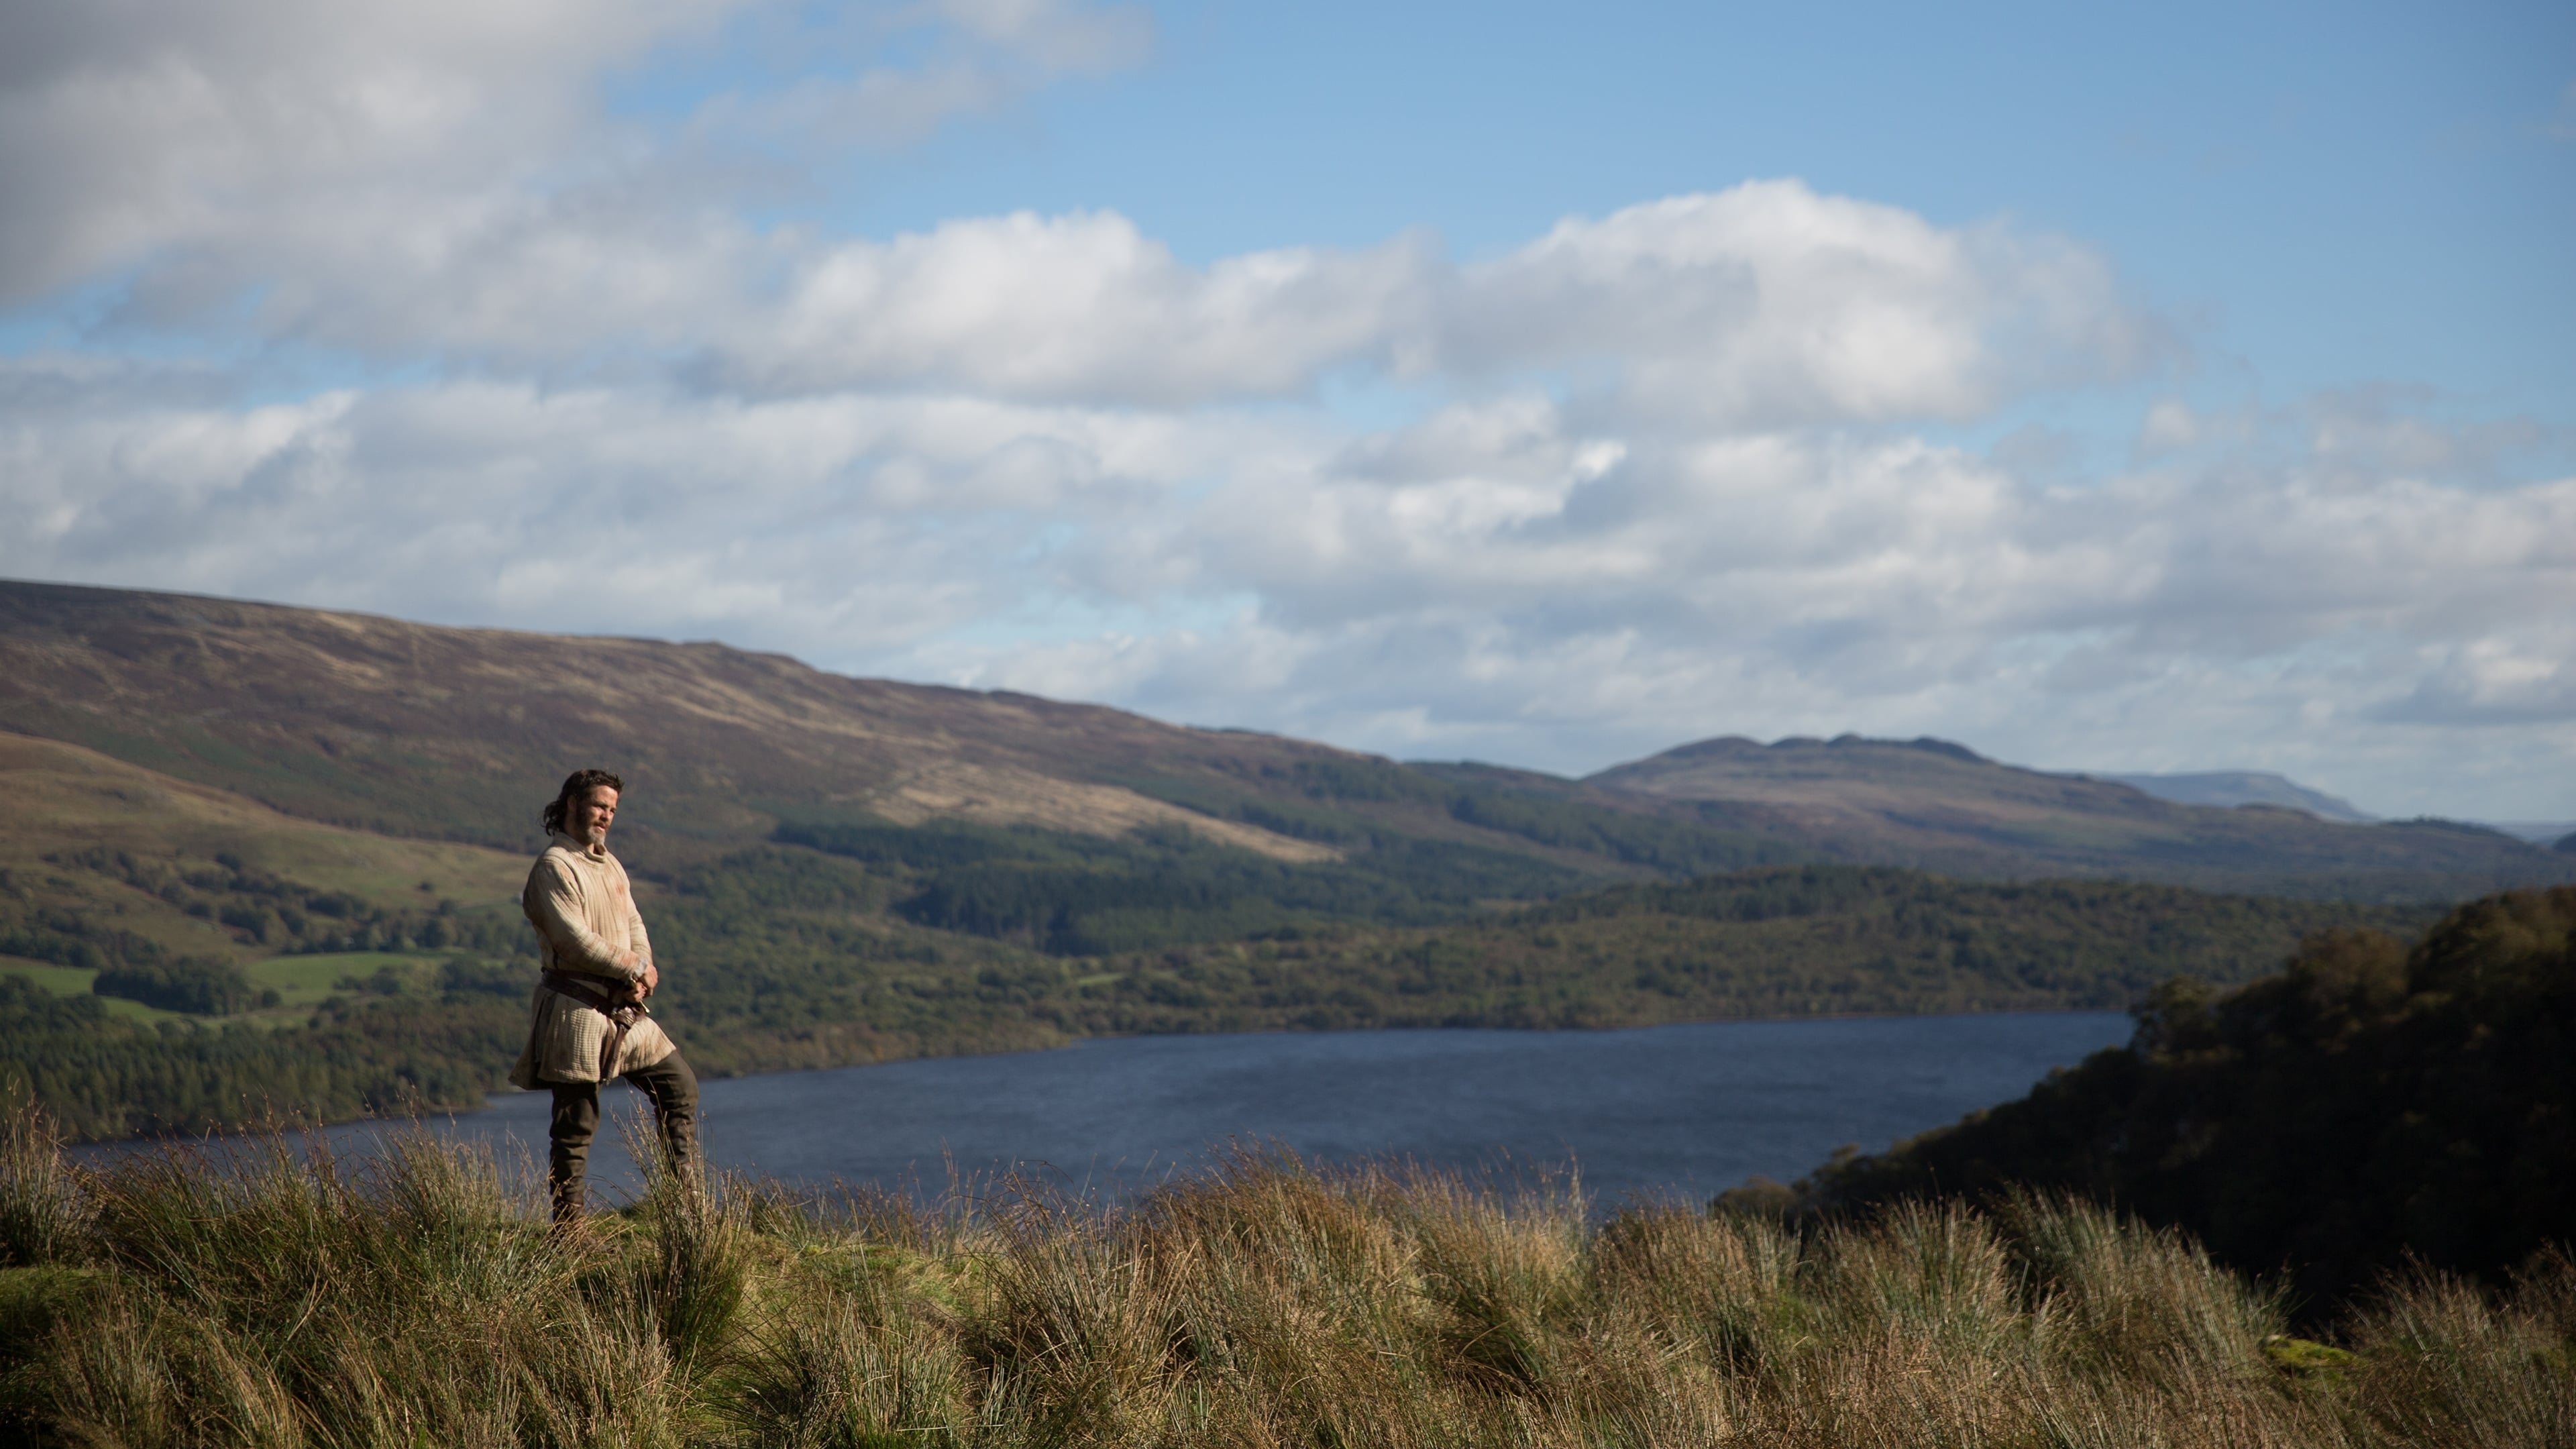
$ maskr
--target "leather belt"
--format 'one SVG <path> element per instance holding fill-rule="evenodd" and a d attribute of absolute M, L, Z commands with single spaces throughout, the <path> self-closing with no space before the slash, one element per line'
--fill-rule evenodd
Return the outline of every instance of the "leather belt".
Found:
<path fill-rule="evenodd" d="M 602 1045 L 597 1078 L 604 1084 L 614 1077 L 616 1061 L 624 1040 L 642 1014 L 640 1003 L 616 1000 L 581 977 L 555 970 L 541 972 L 540 985 L 607 1016 L 610 1026 Z"/>

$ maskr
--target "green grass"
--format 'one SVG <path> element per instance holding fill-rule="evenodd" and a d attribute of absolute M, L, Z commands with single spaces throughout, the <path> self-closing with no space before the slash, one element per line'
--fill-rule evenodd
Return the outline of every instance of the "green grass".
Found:
<path fill-rule="evenodd" d="M 62 966 L 11 956 L 0 955 L 0 972 L 25 976 L 44 989 L 58 996 L 89 995 L 97 972 L 90 969 Z"/>
<path fill-rule="evenodd" d="M 300 1019 L 309 1009 L 340 990 L 337 983 L 350 976 L 364 980 L 389 965 L 405 970 L 416 986 L 424 982 L 442 957 L 425 953 L 350 952 L 268 958 L 248 963 L 244 971 L 255 986 L 278 989 L 281 999 L 279 1006 L 242 1013 L 232 1018 L 205 1018 L 159 1009 L 116 997 L 98 998 L 112 1015 L 140 1021 L 184 1021 Z M 97 971 L 0 956 L 0 971 L 28 977 L 40 987 L 58 996 L 90 995 Z"/>
<path fill-rule="evenodd" d="M 1893 1445 L 2541 1449 L 2576 1430 L 2576 1262 L 2553 1250 L 2500 1290 L 2424 1273 L 2390 1281 L 2320 1343 L 2286 1340 L 2278 1295 L 2213 1265 L 2192 1241 L 2071 1200 L 2021 1199 L 1992 1214 L 1937 1202 L 1803 1233 L 1769 1220 L 1636 1205 L 1603 1221 L 1561 1176 L 1502 1189 L 1443 1175 L 1378 1168 L 1315 1171 L 1281 1154 L 1246 1153 L 1118 1209 L 1069 1200 L 1021 1181 L 967 1184 L 936 1205 L 868 1196 L 812 1198 L 729 1180 L 703 1198 L 668 1182 L 569 1240 L 545 1235 L 533 1196 L 477 1152 L 415 1134 L 369 1163 L 253 1140 L 221 1162 L 181 1150 L 94 1172 L 65 1164 L 37 1124 L 18 1116 L 0 1139 L 0 1424 L 28 1443 L 246 1445 L 1038 1446 L 1733 1446 L 1798 1449 Z"/>
<path fill-rule="evenodd" d="M 90 969 L 60 966 L 13 957 L 0 956 L 0 973 L 28 977 L 39 987 L 57 996 L 92 996 L 92 983 L 99 972 Z M 196 1019 L 183 1013 L 165 1010 L 118 997 L 97 997 L 101 1005 L 111 1016 L 140 1022 L 185 1021 Z"/>
<path fill-rule="evenodd" d="M 250 963 L 244 970 L 255 985 L 279 990 L 282 1010 L 293 1012 L 306 1010 L 341 989 L 336 983 L 351 976 L 363 981 L 389 965 L 405 972 L 416 986 L 425 980 L 442 957 L 429 953 L 347 952 L 325 954 L 277 956 Z"/>

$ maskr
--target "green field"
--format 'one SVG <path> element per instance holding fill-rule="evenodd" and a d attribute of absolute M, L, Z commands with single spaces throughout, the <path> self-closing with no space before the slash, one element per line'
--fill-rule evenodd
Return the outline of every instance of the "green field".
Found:
<path fill-rule="evenodd" d="M 243 969 L 254 985 L 279 991 L 279 1005 L 224 1019 L 280 1025 L 301 1021 L 312 1009 L 334 994 L 346 994 L 345 981 L 365 982 L 390 966 L 396 970 L 407 990 L 419 990 L 427 984 L 443 957 L 417 952 L 344 952 L 324 954 L 274 957 L 248 963 Z M 21 975 L 55 996 L 90 996 L 98 971 L 0 955 L 0 973 Z M 104 996 L 96 998 L 112 1016 L 143 1022 L 177 1022 L 210 1020 L 117 997 Z"/>
<path fill-rule="evenodd" d="M 37 986 L 58 996 L 91 996 L 92 983 L 98 974 L 96 970 L 62 966 L 15 957 L 0 956 L 0 974 L 22 975 L 31 979 Z M 110 1015 L 142 1022 L 191 1020 L 183 1013 L 163 1010 L 120 998 L 97 998 Z"/>
<path fill-rule="evenodd" d="M 247 964 L 245 972 L 256 985 L 277 989 L 282 999 L 278 1010 L 292 1012 L 307 1010 L 331 995 L 347 990 L 340 983 L 353 978 L 362 983 L 388 967 L 394 968 L 410 987 L 422 986 L 443 958 L 418 952 L 341 952 L 311 955 L 279 956 Z"/>

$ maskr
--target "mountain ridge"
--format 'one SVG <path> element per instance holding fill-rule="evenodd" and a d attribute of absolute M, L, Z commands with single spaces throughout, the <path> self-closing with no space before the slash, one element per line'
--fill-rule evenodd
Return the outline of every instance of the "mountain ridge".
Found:
<path fill-rule="evenodd" d="M 2303 810 L 2324 820 L 2358 824 L 2373 823 L 2383 817 L 2371 815 L 2339 797 L 2308 787 L 2272 771 L 2219 770 L 2215 771 L 2147 773 L 2102 773 L 2095 777 L 2128 785 L 2174 803 L 2230 807 L 2247 804 L 2269 804 Z"/>
<path fill-rule="evenodd" d="M 2429 827 L 2336 825 L 2281 810 L 2174 805 L 2120 783 L 2001 765 L 1951 741 L 1713 737 L 1575 780 L 1499 766 L 1412 764 L 1262 732 L 1181 727 L 1100 705 L 845 676 L 726 644 L 441 627 L 370 615 L 183 595 L 0 581 L 0 730 L 67 742 L 323 824 L 508 849 L 533 843 L 533 810 L 572 764 L 608 761 L 629 779 L 629 837 L 684 856 L 769 838 L 788 824 L 960 822 L 1118 839 L 1165 830 L 1287 864 L 1366 863 L 1399 839 L 1519 859 L 1561 888 L 1796 859 L 1891 865 L 1973 877 L 2112 876 L 2220 889 L 2368 899 L 2446 899 L 2570 878 L 2576 861 L 2515 841 Z"/>
<path fill-rule="evenodd" d="M 2302 811 L 2261 802 L 2226 808 L 2170 802 L 2117 779 L 2030 769 L 1991 760 L 1962 745 L 1937 739 L 1879 740 L 1848 734 L 1836 738 L 1790 737 L 1767 744 L 1737 736 L 1700 741 L 1588 775 L 1579 783 L 1597 791 L 1732 808 L 1760 806 L 1791 822 L 1795 837 L 1836 857 L 1996 878 L 2045 873 L 2161 880 L 2204 887 L 2308 894 L 2340 876 L 2352 891 L 2367 893 L 2370 875 L 2411 869 L 2453 874 L 2468 893 L 2564 880 L 2528 846 L 2477 827 L 2418 821 L 2363 825 L 2320 820 Z"/>

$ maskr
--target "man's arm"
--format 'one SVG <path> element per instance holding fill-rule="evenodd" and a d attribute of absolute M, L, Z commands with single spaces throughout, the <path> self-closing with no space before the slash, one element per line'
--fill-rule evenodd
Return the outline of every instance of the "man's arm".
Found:
<path fill-rule="evenodd" d="M 631 881 L 626 881 L 621 864 L 619 868 L 621 881 L 626 884 L 625 899 L 627 903 L 628 937 L 637 971 L 636 979 L 642 996 L 649 996 L 658 984 L 658 971 L 654 965 L 649 937 L 635 902 Z"/>
<path fill-rule="evenodd" d="M 558 967 L 634 983 L 643 977 L 638 956 L 615 945 L 588 928 L 581 919 L 579 887 L 568 871 L 551 859 L 541 860 L 532 875 L 525 904 L 529 918 L 553 945 Z"/>

